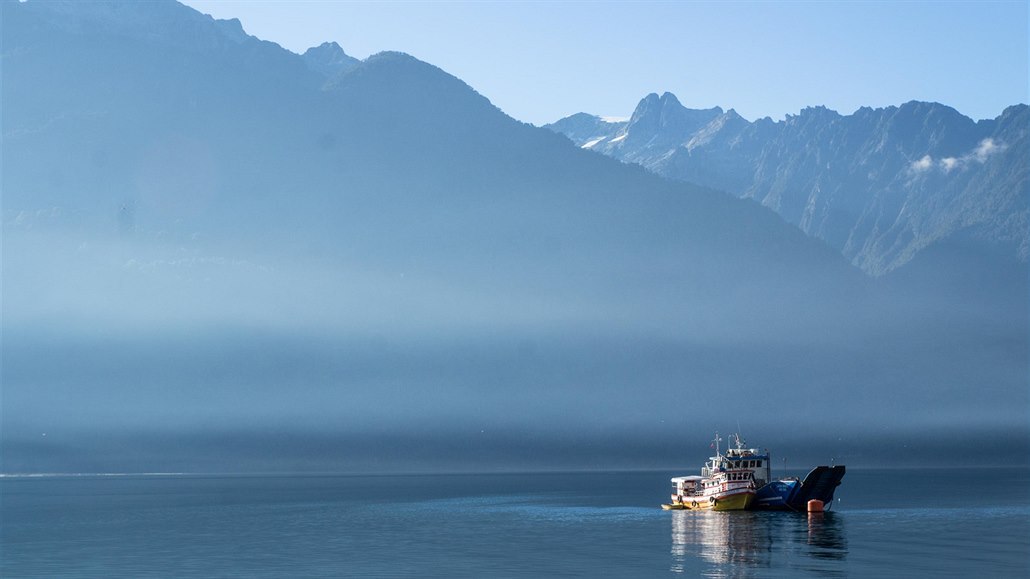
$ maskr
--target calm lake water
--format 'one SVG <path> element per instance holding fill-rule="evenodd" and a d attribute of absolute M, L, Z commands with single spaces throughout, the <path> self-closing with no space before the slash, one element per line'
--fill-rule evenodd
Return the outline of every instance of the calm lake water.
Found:
<path fill-rule="evenodd" d="M 847 473 L 832 511 L 819 516 L 792 513 L 706 512 L 664 512 L 657 505 L 667 499 L 668 478 L 683 472 L 397 476 L 152 476 L 5 478 L 0 483 L 0 575 L 4 577 L 320 577 L 351 576 L 663 576 L 681 574 L 710 577 L 885 576 L 1030 576 L 1030 469 L 950 470 L 852 470 Z"/>

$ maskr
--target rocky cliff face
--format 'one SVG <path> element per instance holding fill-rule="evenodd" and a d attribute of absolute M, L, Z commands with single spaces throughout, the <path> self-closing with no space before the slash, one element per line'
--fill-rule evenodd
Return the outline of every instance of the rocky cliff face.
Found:
<path fill-rule="evenodd" d="M 925 249 L 940 243 L 961 243 L 1026 262 L 1028 257 L 1028 129 L 1030 118 L 1026 104 L 1009 107 L 997 119 L 975 122 L 949 107 L 935 103 L 914 102 L 880 109 L 863 108 L 846 117 L 823 107 L 808 108 L 777 123 L 767 118 L 749 122 L 730 109 L 691 110 L 682 106 L 672 94 L 645 96 L 628 122 L 608 123 L 587 114 L 574 115 L 548 126 L 585 148 L 640 165 L 664 176 L 697 183 L 756 200 L 811 235 L 825 241 L 866 272 L 878 276 L 899 268 Z"/>

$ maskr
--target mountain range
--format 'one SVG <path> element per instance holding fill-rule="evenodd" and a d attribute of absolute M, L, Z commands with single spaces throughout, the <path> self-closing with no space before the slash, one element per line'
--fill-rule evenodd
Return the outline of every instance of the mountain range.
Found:
<path fill-rule="evenodd" d="M 410 55 L 388 51 L 358 61 L 330 42 L 298 55 L 246 34 L 237 20 L 216 20 L 175 2 L 3 2 L 2 8 L 3 437 L 7 471 L 395 470 L 654 466 L 680 454 L 684 440 L 706 440 L 709 431 L 745 422 L 754 436 L 778 437 L 790 452 L 882 457 L 882 442 L 892 434 L 1025 431 L 1026 261 L 976 248 L 927 250 L 888 277 L 869 277 L 830 247 L 756 202 L 598 155 L 553 132 L 513 120 L 461 80 Z M 944 439 L 919 435 L 926 457 L 938 456 Z M 712 123 L 690 112 L 668 123 Z"/>
<path fill-rule="evenodd" d="M 975 121 L 942 104 L 917 102 L 877 109 L 864 107 L 847 116 L 822 107 L 807 108 L 778 122 L 765 117 L 751 123 L 731 109 L 687 109 L 672 93 L 650 94 L 641 100 L 629 121 L 612 122 L 581 112 L 547 126 L 584 148 L 645 167 L 658 174 L 718 189 L 759 202 L 811 236 L 820 238 L 870 275 L 884 275 L 904 265 L 930 247 L 960 244 L 1007 256 L 1025 264 L 1028 257 L 1028 192 L 1030 171 L 1029 112 L 1026 104 L 1012 105 L 994 119 Z"/>

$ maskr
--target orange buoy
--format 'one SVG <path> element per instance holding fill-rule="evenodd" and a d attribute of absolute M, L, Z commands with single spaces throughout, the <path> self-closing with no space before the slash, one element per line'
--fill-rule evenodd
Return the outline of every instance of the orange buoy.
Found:
<path fill-rule="evenodd" d="M 808 501 L 807 505 L 807 509 L 809 513 L 820 513 L 824 511 L 824 505 L 823 501 L 817 499 L 813 499 Z"/>

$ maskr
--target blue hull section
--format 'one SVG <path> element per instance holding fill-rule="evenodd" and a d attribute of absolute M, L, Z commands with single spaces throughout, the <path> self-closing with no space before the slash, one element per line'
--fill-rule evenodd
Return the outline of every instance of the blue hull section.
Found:
<path fill-rule="evenodd" d="M 777 480 L 769 483 L 758 489 L 756 496 L 752 503 L 752 509 L 757 510 L 790 510 L 791 500 L 796 493 L 801 483 L 796 480 Z"/>
<path fill-rule="evenodd" d="M 835 488 L 839 486 L 845 473 L 844 465 L 832 466 L 818 466 L 809 473 L 803 482 L 795 480 L 780 480 L 771 482 L 758 489 L 751 508 L 757 510 L 781 510 L 806 511 L 808 501 L 814 499 L 820 500 L 827 505 L 832 504 Z"/>

